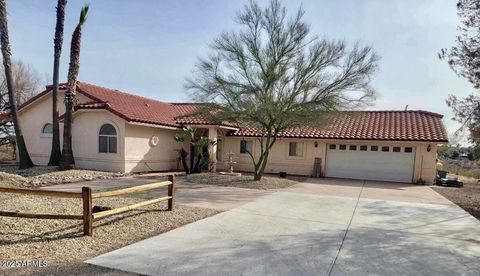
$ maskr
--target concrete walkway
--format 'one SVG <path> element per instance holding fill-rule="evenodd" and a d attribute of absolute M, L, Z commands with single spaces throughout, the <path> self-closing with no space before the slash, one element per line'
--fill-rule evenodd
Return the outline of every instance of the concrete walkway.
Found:
<path fill-rule="evenodd" d="M 432 190 L 409 191 L 407 185 L 381 187 L 380 183 L 348 181 L 336 189 L 332 188 L 333 183 L 318 183 L 307 181 L 282 192 L 271 193 L 239 207 L 86 261 L 91 264 L 149 275 L 390 275 L 480 275 L 480 223 L 460 208 L 441 198 Z M 436 204 L 411 202 L 417 197 L 420 202 L 431 201 Z"/>

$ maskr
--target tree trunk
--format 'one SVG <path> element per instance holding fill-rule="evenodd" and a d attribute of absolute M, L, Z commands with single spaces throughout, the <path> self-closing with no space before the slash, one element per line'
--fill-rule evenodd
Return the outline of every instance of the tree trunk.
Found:
<path fill-rule="evenodd" d="M 65 8 L 68 0 L 58 0 L 56 17 L 57 17 L 55 34 L 54 43 L 54 60 L 53 77 L 52 100 L 52 123 L 53 127 L 52 138 L 52 145 L 49 163 L 47 164 L 50 166 L 58 166 L 61 160 L 60 135 L 58 103 L 58 94 L 59 72 L 60 60 L 63 41 L 64 20 L 65 14 Z"/>
<path fill-rule="evenodd" d="M 70 54 L 70 60 L 68 76 L 67 91 L 65 95 L 65 106 L 66 108 L 65 113 L 63 141 L 62 156 L 60 166 L 63 169 L 70 169 L 74 168 L 75 164 L 72 147 L 72 120 L 73 106 L 75 102 L 76 87 L 80 64 L 79 64 L 81 44 L 82 26 L 86 20 L 88 12 L 88 6 L 86 6 L 81 10 L 80 20 L 72 35 Z"/>
<path fill-rule="evenodd" d="M 27 149 L 25 143 L 21 130 L 20 124 L 18 119 L 17 108 L 14 91 L 13 84 L 11 64 L 11 59 L 10 57 L 11 53 L 8 32 L 8 26 L 6 6 L 6 0 L 0 0 L 0 21 L 1 43 L 1 48 L 5 70 L 8 94 L 9 98 L 9 106 L 10 112 L 14 127 L 16 143 L 18 149 L 19 163 L 19 168 L 22 169 L 33 167 L 34 165 L 30 157 Z"/>
<path fill-rule="evenodd" d="M 259 181 L 263 177 L 264 171 L 268 162 L 269 151 L 266 151 L 260 158 L 259 162 L 258 163 L 255 167 L 254 178 L 255 181 Z"/>
<path fill-rule="evenodd" d="M 66 107 L 64 123 L 63 143 L 63 147 L 62 152 L 60 165 L 62 169 L 66 170 L 69 169 L 73 169 L 75 166 L 75 162 L 73 154 L 72 145 L 72 117 L 73 101 L 70 90 L 66 92 L 65 103 Z"/>

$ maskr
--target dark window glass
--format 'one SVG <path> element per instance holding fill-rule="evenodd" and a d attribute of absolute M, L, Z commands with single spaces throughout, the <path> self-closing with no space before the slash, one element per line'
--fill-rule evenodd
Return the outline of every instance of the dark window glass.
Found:
<path fill-rule="evenodd" d="M 371 146 L 371 151 L 378 151 L 378 146 Z"/>
<path fill-rule="evenodd" d="M 360 145 L 360 151 L 367 151 L 367 146 L 366 145 L 362 145 L 361 147 Z"/>
<path fill-rule="evenodd" d="M 401 148 L 399 147 L 393 147 L 393 152 L 400 152 L 401 150 Z"/>
<path fill-rule="evenodd" d="M 357 146 L 355 145 L 350 145 L 349 148 L 351 150 L 357 150 Z"/>
<path fill-rule="evenodd" d="M 116 153 L 117 151 L 117 141 L 116 137 L 109 137 L 108 143 L 109 153 Z"/>
<path fill-rule="evenodd" d="M 252 141 L 241 141 L 240 144 L 240 153 L 244 154 L 251 153 L 252 153 L 252 148 L 253 144 Z"/>
<path fill-rule="evenodd" d="M 303 155 L 303 143 L 299 142 L 290 142 L 289 145 L 289 156 L 295 156 L 299 157 Z"/>
<path fill-rule="evenodd" d="M 222 148 L 223 146 L 222 139 L 217 139 L 217 149 L 216 158 L 218 161 L 222 161 L 223 155 L 223 148 Z"/>
<path fill-rule="evenodd" d="M 105 124 L 100 128 L 99 135 L 99 152 L 104 153 L 117 153 L 117 138 L 116 133 L 117 135 L 115 128 L 110 124 Z"/>
<path fill-rule="evenodd" d="M 336 145 L 334 144 L 330 144 L 329 147 L 329 149 L 333 149 L 332 150 L 336 149 Z"/>
<path fill-rule="evenodd" d="M 108 137 L 106 136 L 99 136 L 99 152 L 103 153 L 107 153 L 108 151 Z"/>
<path fill-rule="evenodd" d="M 104 135 L 116 135 L 116 131 L 114 127 L 110 124 L 104 124 L 100 129 L 100 130 L 99 134 Z"/>
<path fill-rule="evenodd" d="M 342 150 L 346 150 L 347 146 L 345 145 L 339 145 L 339 149 Z"/>
<path fill-rule="evenodd" d="M 382 152 L 389 152 L 390 148 L 391 147 L 385 146 L 382 147 Z"/>
<path fill-rule="evenodd" d="M 413 152 L 413 148 L 411 147 L 405 147 L 404 152 L 408 152 L 409 153 Z"/>

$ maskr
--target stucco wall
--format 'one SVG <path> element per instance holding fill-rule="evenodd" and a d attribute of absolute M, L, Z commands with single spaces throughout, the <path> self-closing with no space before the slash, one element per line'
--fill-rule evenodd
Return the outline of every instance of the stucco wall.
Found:
<path fill-rule="evenodd" d="M 125 172 L 125 164 L 124 160 L 125 156 L 125 121 L 109 112 L 104 110 L 90 110 L 87 112 L 79 112 L 74 116 L 72 136 L 73 151 L 77 168 L 101 170 L 119 172 Z M 101 126 L 107 123 L 113 125 L 117 133 L 117 153 L 99 153 L 99 140 L 98 136 Z"/>
<path fill-rule="evenodd" d="M 177 170 L 177 152 L 174 150 L 179 147 L 173 138 L 177 131 L 173 130 L 154 127 L 126 124 L 125 151 L 125 170 L 128 172 L 151 171 L 160 171 Z M 150 141 L 153 136 L 158 137 L 158 142 L 156 146 Z"/>
<path fill-rule="evenodd" d="M 396 142 L 374 141 L 357 141 L 335 140 L 292 139 L 280 139 L 273 147 L 269 157 L 269 161 L 266 168 L 265 172 L 270 173 L 276 173 L 284 171 L 290 174 L 303 175 L 312 175 L 315 156 L 322 158 L 322 175 L 325 171 L 326 147 L 328 143 L 366 145 L 374 145 L 411 147 L 415 148 L 414 183 L 420 178 L 428 183 L 432 183 L 435 177 L 436 155 L 437 148 L 436 144 L 423 142 Z M 253 150 L 255 158 L 259 158 L 260 145 L 257 139 L 251 138 L 223 137 L 223 157 L 224 162 L 219 162 L 218 167 L 221 171 L 227 169 L 226 161 L 228 160 L 228 152 L 234 152 L 234 161 L 238 162 L 233 168 L 238 171 L 245 171 L 249 172 L 253 171 L 253 164 L 249 154 L 240 154 L 240 140 L 253 141 Z M 288 156 L 289 142 L 304 142 L 304 151 L 302 157 L 292 157 Z M 429 144 L 431 148 L 429 153 L 427 150 Z M 316 141 L 318 146 L 314 147 Z"/>
<path fill-rule="evenodd" d="M 44 124 L 52 122 L 52 105 L 51 94 L 47 94 L 36 102 L 22 109 L 19 113 L 19 118 L 26 145 L 34 164 L 39 165 L 47 165 L 50 156 L 52 139 L 52 134 L 41 134 Z M 58 98 L 59 113 L 60 115 L 64 114 L 65 108 L 63 103 L 64 95 L 61 91 Z M 81 102 L 85 102 L 89 99 L 80 94 L 77 94 L 77 99 Z M 62 142 L 63 132 L 63 126 L 61 123 L 60 128 L 60 137 Z"/>

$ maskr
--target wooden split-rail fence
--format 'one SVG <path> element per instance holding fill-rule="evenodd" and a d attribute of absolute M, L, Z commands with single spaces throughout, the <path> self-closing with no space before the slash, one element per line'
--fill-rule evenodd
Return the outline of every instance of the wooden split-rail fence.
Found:
<path fill-rule="evenodd" d="M 173 210 L 174 190 L 175 175 L 168 175 L 168 181 L 159 182 L 115 190 L 100 192 L 92 192 L 91 188 L 87 187 L 82 187 L 82 192 L 68 192 L 30 189 L 10 188 L 6 188 L 0 187 L 0 192 L 22 194 L 38 196 L 47 196 L 65 198 L 77 198 L 82 199 L 83 205 L 83 215 L 50 214 L 36 214 L 30 213 L 8 212 L 0 211 L 0 216 L 24 218 L 47 219 L 60 219 L 83 220 L 83 231 L 84 235 L 93 236 L 93 220 L 121 213 L 163 201 L 168 201 L 168 211 Z M 146 191 L 163 187 L 168 186 L 168 192 L 166 196 L 148 200 L 126 206 L 93 213 L 93 200 L 95 199 L 122 195 Z"/>

